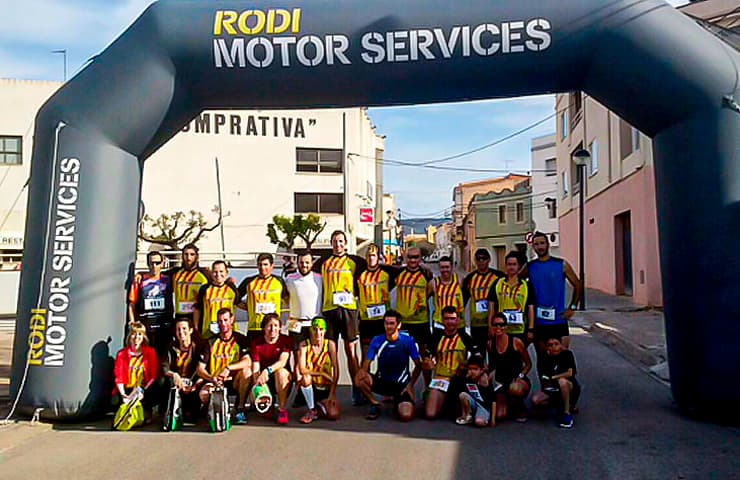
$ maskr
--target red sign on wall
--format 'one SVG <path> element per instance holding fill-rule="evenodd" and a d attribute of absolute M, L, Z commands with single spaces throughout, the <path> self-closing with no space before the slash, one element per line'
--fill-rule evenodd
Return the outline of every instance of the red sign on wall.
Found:
<path fill-rule="evenodd" d="M 360 222 L 363 223 L 374 223 L 374 218 L 373 212 L 374 214 L 373 208 L 369 207 L 361 207 L 360 210 Z"/>

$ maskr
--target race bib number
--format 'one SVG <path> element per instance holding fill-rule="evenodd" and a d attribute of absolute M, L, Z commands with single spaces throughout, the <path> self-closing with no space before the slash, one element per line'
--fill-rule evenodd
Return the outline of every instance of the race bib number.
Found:
<path fill-rule="evenodd" d="M 504 311 L 505 316 L 506 314 L 508 324 L 518 326 L 524 324 L 524 319 L 523 312 L 517 311 Z"/>
<path fill-rule="evenodd" d="M 480 300 L 475 303 L 477 313 L 487 313 L 489 310 L 489 302 L 486 300 Z"/>
<path fill-rule="evenodd" d="M 266 303 L 256 303 L 255 307 L 257 315 L 258 314 L 262 314 L 262 315 L 266 314 L 275 313 L 276 311 L 276 306 L 274 303 L 268 302 L 264 302 Z"/>
<path fill-rule="evenodd" d="M 210 324 L 210 331 L 214 334 L 218 335 L 220 333 L 220 329 L 217 322 L 214 322 Z"/>
<path fill-rule="evenodd" d="M 556 316 L 555 309 L 553 308 L 537 307 L 537 317 L 544 320 L 554 321 Z"/>
<path fill-rule="evenodd" d="M 482 403 L 484 400 L 476 384 L 466 384 L 466 385 L 468 392 L 473 398 Z"/>
<path fill-rule="evenodd" d="M 333 294 L 333 304 L 337 306 L 343 306 L 350 305 L 354 303 L 354 297 L 351 293 L 347 292 L 337 292 Z"/>
<path fill-rule="evenodd" d="M 386 312 L 386 306 L 384 305 L 377 305 L 373 306 L 368 306 L 367 311 L 368 318 L 373 318 L 382 317 Z"/>
<path fill-rule="evenodd" d="M 165 310 L 165 298 L 144 298 L 144 310 L 148 311 L 157 310 Z"/>
<path fill-rule="evenodd" d="M 429 388 L 432 389 L 438 390 L 446 393 L 449 387 L 449 380 L 436 378 L 430 382 Z"/>
<path fill-rule="evenodd" d="M 181 313 L 192 313 L 194 309 L 194 302 L 178 302 L 178 311 Z"/>

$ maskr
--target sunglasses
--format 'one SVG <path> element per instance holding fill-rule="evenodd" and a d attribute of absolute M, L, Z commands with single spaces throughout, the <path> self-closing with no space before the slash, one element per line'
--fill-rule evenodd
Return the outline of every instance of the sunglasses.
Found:
<path fill-rule="evenodd" d="M 483 257 L 476 257 L 475 260 L 478 261 L 485 261 L 489 260 L 489 258 Z"/>
<path fill-rule="evenodd" d="M 410 255 L 406 257 L 409 259 L 419 259 L 421 258 L 420 255 Z"/>
<path fill-rule="evenodd" d="M 506 327 L 507 324 L 505 323 L 494 323 L 492 324 L 493 328 L 502 328 Z"/>
<path fill-rule="evenodd" d="M 164 262 L 162 261 L 151 261 L 150 264 L 153 265 L 160 265 Z"/>

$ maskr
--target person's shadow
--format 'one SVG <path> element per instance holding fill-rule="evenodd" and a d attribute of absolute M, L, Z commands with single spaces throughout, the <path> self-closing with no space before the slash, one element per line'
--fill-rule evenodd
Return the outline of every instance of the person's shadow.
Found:
<path fill-rule="evenodd" d="M 110 397 L 114 387 L 114 360 L 110 352 L 110 345 L 112 338 L 108 337 L 105 341 L 101 340 L 95 343 L 91 350 L 91 368 L 90 375 L 89 392 L 80 409 L 81 416 L 88 418 L 100 418 L 110 411 L 111 407 Z"/>

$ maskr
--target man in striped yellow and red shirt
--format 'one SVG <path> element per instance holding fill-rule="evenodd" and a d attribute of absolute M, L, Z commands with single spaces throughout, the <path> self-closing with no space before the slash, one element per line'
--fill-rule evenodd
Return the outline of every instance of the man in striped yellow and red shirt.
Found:
<path fill-rule="evenodd" d="M 263 333 L 261 325 L 265 314 L 274 313 L 280 318 L 283 312 L 288 310 L 290 301 L 288 290 L 282 278 L 273 274 L 274 264 L 274 257 L 268 253 L 260 253 L 257 259 L 258 274 L 244 279 L 237 289 L 240 300 L 246 296 L 246 304 L 238 304 L 238 308 L 246 309 L 248 317 L 248 327 L 247 336 L 251 342 L 262 337 Z"/>
<path fill-rule="evenodd" d="M 182 262 L 180 267 L 175 267 L 164 273 L 171 278 L 172 287 L 174 292 L 174 311 L 175 317 L 182 317 L 193 318 L 193 311 L 197 301 L 197 296 L 201 287 L 209 283 L 210 275 L 208 270 L 199 266 L 199 251 L 196 245 L 191 243 L 186 245 L 182 248 L 181 255 Z"/>
<path fill-rule="evenodd" d="M 395 287 L 395 280 L 401 270 L 391 266 L 379 264 L 379 248 L 375 244 L 369 246 L 366 256 L 367 264 L 367 269 L 360 274 L 357 282 L 359 302 L 359 328 L 362 352 L 362 358 L 364 359 L 371 341 L 375 336 L 383 335 L 385 331 L 383 319 L 386 311 L 390 309 L 391 301 L 390 291 Z"/>
<path fill-rule="evenodd" d="M 454 307 L 458 313 L 458 317 L 461 321 L 458 328 L 465 329 L 464 314 L 465 304 L 463 294 L 462 287 L 456 274 L 453 273 L 452 260 L 449 256 L 444 256 L 439 259 L 439 277 L 435 278 L 433 282 L 433 293 L 434 302 L 433 325 L 435 329 L 444 329 L 444 324 L 442 318 L 442 308 L 449 306 Z"/>
<path fill-rule="evenodd" d="M 476 270 L 468 274 L 463 281 L 462 288 L 465 303 L 469 305 L 469 322 L 471 335 L 476 344 L 482 349 L 486 348 L 488 337 L 488 313 L 491 307 L 488 297 L 490 289 L 498 278 L 505 277 L 503 272 L 490 268 L 491 254 L 483 247 L 475 251 Z"/>
<path fill-rule="evenodd" d="M 219 333 L 217 314 L 222 308 L 228 308 L 233 315 L 235 311 L 235 306 L 238 301 L 237 289 L 229 278 L 227 263 L 222 260 L 216 260 L 212 265 L 210 282 L 200 288 L 193 314 L 194 325 L 200 331 L 203 338 L 207 339 Z"/>

